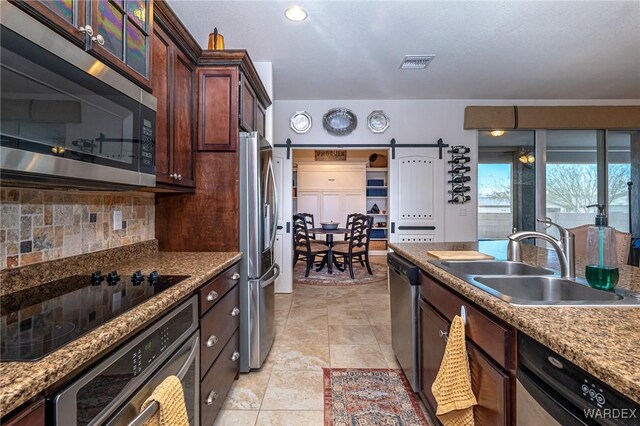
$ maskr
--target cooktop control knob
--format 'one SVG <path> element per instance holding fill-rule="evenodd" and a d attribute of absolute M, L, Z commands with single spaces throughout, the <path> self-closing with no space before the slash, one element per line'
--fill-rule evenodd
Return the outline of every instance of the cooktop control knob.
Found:
<path fill-rule="evenodd" d="M 151 285 L 157 283 L 160 277 L 160 274 L 155 270 L 149 274 L 148 280 Z"/>
<path fill-rule="evenodd" d="M 111 271 L 107 276 L 107 281 L 109 286 L 115 285 L 120 281 L 120 277 L 117 272 L 118 271 Z"/>
<path fill-rule="evenodd" d="M 135 272 L 134 272 L 131 278 L 131 282 L 132 282 L 134 286 L 140 285 L 144 280 L 145 279 L 141 271 L 139 270 Z"/>
<path fill-rule="evenodd" d="M 93 286 L 97 286 L 101 284 L 104 279 L 104 278 L 101 273 L 101 271 L 97 271 L 93 273 L 92 272 L 90 279 L 91 285 Z"/>

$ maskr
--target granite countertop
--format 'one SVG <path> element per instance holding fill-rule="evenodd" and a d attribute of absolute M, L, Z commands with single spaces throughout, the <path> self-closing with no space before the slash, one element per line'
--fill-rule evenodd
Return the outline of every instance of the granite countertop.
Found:
<path fill-rule="evenodd" d="M 70 377 L 74 373 L 85 368 L 94 362 L 96 358 L 125 340 L 152 320 L 166 313 L 170 308 L 194 293 L 201 285 L 241 259 L 241 253 L 212 252 L 208 253 L 184 253 L 157 252 L 146 254 L 124 263 L 118 263 L 118 271 L 122 274 L 130 275 L 137 270 L 160 270 L 163 274 L 182 275 L 191 275 L 187 279 L 73 341 L 41 359 L 34 362 L 0 362 L 0 416 L 4 416 L 30 399 L 43 393 Z"/>
<path fill-rule="evenodd" d="M 429 263 L 429 259 L 436 259 L 426 253 L 430 250 L 476 250 L 495 256 L 497 260 L 506 258 L 506 241 L 496 242 L 427 243 L 406 243 L 390 244 L 390 248 L 459 293 L 543 344 L 636 402 L 640 404 L 640 307 L 515 307 L 489 294 Z M 523 246 L 523 262 L 559 270 L 556 252 L 531 246 Z M 619 287 L 640 292 L 640 268 L 625 265 L 620 267 Z M 577 263 L 576 267 L 577 275 L 584 277 L 584 264 Z"/>

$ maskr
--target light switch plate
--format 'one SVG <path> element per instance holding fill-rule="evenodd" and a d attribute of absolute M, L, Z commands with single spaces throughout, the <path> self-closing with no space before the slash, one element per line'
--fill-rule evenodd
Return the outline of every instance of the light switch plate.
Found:
<path fill-rule="evenodd" d="M 467 216 L 467 210 L 466 208 L 462 208 L 460 209 L 459 210 L 459 216 L 463 217 Z"/>
<path fill-rule="evenodd" d="M 122 211 L 114 211 L 113 214 L 113 230 L 121 230 L 122 228 L 122 224 L 123 218 Z"/>

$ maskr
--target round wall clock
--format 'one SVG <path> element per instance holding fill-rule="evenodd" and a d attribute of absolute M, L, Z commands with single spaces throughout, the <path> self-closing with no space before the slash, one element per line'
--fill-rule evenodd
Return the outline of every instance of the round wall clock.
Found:
<path fill-rule="evenodd" d="M 350 134 L 357 126 L 357 117 L 352 111 L 346 108 L 335 108 L 329 110 L 323 117 L 323 126 L 328 133 L 337 136 L 342 136 Z"/>
<path fill-rule="evenodd" d="M 309 131 L 312 126 L 312 119 L 310 115 L 305 111 L 296 111 L 291 117 L 290 122 L 290 126 L 293 131 L 299 134 L 303 134 Z"/>
<path fill-rule="evenodd" d="M 383 133 L 389 126 L 389 119 L 387 115 L 381 110 L 373 110 L 367 118 L 367 124 L 369 129 L 374 133 Z"/>

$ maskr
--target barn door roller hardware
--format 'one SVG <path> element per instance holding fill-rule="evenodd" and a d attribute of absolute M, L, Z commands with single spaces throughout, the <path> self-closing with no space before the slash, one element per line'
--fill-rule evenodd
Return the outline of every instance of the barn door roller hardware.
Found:
<path fill-rule="evenodd" d="M 439 138 L 435 144 L 398 144 L 394 138 L 387 144 L 359 144 L 355 145 L 335 144 L 293 144 L 289 137 L 284 144 L 274 144 L 275 148 L 287 148 L 287 159 L 291 159 L 291 148 L 335 148 L 342 149 L 365 148 L 391 148 L 391 153 L 392 159 L 395 159 L 395 148 L 439 148 L 439 159 L 442 159 L 443 149 L 449 147 L 449 144 L 444 144 L 442 138 Z"/>

